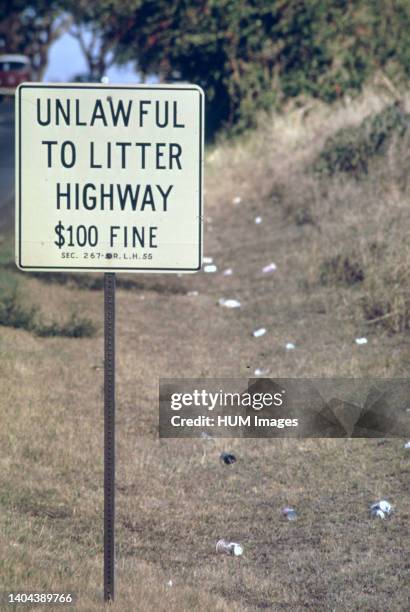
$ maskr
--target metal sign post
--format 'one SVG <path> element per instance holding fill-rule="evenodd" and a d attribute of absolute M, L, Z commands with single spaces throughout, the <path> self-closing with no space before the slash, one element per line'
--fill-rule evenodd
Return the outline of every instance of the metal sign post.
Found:
<path fill-rule="evenodd" d="M 148 273 L 187 273 L 199 271 L 202 265 L 204 94 L 198 86 L 185 83 L 168 85 L 162 84 L 111 85 L 105 83 L 22 83 L 16 90 L 16 263 L 22 271 L 104 272 L 104 354 L 104 601 L 113 601 L 115 593 L 115 281 L 115 273 L 143 272 Z"/>
<path fill-rule="evenodd" d="M 114 601 L 115 559 L 115 296 L 116 280 L 115 273 L 104 273 L 104 280 L 104 601 Z"/>

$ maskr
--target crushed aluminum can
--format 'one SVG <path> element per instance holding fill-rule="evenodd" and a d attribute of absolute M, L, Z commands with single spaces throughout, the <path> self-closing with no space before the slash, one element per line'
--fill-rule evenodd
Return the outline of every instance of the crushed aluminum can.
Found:
<path fill-rule="evenodd" d="M 295 509 L 291 507 L 285 507 L 284 509 L 283 507 L 282 513 L 287 519 L 289 521 L 294 521 L 298 519 L 298 515 Z"/>
<path fill-rule="evenodd" d="M 393 510 L 392 506 L 388 501 L 384 500 L 380 500 L 380 501 L 375 503 L 371 505 L 370 510 L 372 516 L 384 519 L 392 514 Z"/>
<path fill-rule="evenodd" d="M 218 304 L 221 306 L 232 309 L 233 308 L 237 308 L 241 307 L 241 303 L 238 301 L 234 299 L 226 299 L 222 298 L 218 300 Z"/>
<path fill-rule="evenodd" d="M 219 539 L 216 545 L 216 552 L 221 553 L 228 554 L 234 556 L 241 556 L 243 553 L 243 547 L 239 544 L 235 542 L 229 542 L 224 539 Z"/>
<path fill-rule="evenodd" d="M 230 453 L 222 452 L 220 456 L 220 460 L 225 464 L 227 465 L 231 465 L 235 463 L 237 461 L 236 457 L 232 454 Z"/>
<path fill-rule="evenodd" d="M 261 376 L 261 377 L 266 375 L 269 374 L 270 370 L 269 368 L 256 368 L 254 372 L 255 376 Z"/>
<path fill-rule="evenodd" d="M 258 329 L 253 331 L 253 334 L 252 334 L 255 338 L 263 336 L 266 332 L 267 331 L 266 328 L 260 328 Z"/>
<path fill-rule="evenodd" d="M 379 508 L 376 508 L 371 510 L 371 516 L 374 518 L 380 518 L 384 520 L 386 517 L 385 513 Z"/>

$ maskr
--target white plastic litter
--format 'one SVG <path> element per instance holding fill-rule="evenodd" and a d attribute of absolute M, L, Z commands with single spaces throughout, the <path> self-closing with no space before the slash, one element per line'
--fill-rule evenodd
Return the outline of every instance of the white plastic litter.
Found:
<path fill-rule="evenodd" d="M 243 553 L 243 548 L 240 544 L 233 542 L 229 542 L 221 538 L 216 545 L 216 553 L 223 553 L 228 554 L 234 556 L 241 556 Z"/>
<path fill-rule="evenodd" d="M 260 328 L 253 331 L 253 335 L 255 338 L 263 336 L 266 332 L 267 330 L 264 328 Z"/>
<path fill-rule="evenodd" d="M 284 509 L 283 507 L 282 513 L 287 519 L 289 521 L 294 521 L 298 519 L 298 517 L 297 513 L 295 509 L 291 507 L 285 507 Z"/>
<path fill-rule="evenodd" d="M 209 264 L 213 263 L 213 257 L 207 256 L 208 257 L 203 257 L 203 263 L 205 264 Z"/>
<path fill-rule="evenodd" d="M 255 224 L 261 224 L 262 222 L 262 217 L 260 216 L 255 217 L 255 221 L 254 219 Z"/>
<path fill-rule="evenodd" d="M 226 299 L 222 298 L 218 300 L 219 305 L 220 305 L 230 309 L 234 308 L 238 308 L 241 307 L 241 303 L 238 301 L 234 299 Z"/>
<path fill-rule="evenodd" d="M 295 349 L 295 345 L 293 344 L 294 343 L 288 342 L 285 347 L 287 350 L 291 350 Z"/>
<path fill-rule="evenodd" d="M 392 514 L 393 510 L 392 506 L 388 501 L 384 500 L 380 500 L 380 501 L 375 503 L 371 505 L 370 510 L 372 516 L 384 519 Z"/>
<path fill-rule="evenodd" d="M 363 337 L 359 338 L 355 338 L 357 339 L 355 341 L 357 345 L 364 345 L 368 343 L 368 342 L 367 338 Z"/>
<path fill-rule="evenodd" d="M 408 441 L 404 444 L 404 448 L 406 449 L 410 449 L 410 441 Z"/>
<path fill-rule="evenodd" d="M 167 582 L 167 586 L 171 587 L 173 586 L 173 582 L 174 581 L 170 580 Z"/>
<path fill-rule="evenodd" d="M 233 274 L 233 270 L 230 268 L 228 268 L 223 271 L 223 276 L 231 276 Z"/>
<path fill-rule="evenodd" d="M 277 270 L 277 268 L 276 264 L 272 262 L 262 268 L 262 272 L 265 273 L 269 273 Z"/>
<path fill-rule="evenodd" d="M 268 374 L 269 374 L 270 371 L 269 368 L 256 368 L 254 372 L 255 375 L 258 376 L 264 376 Z"/>
<path fill-rule="evenodd" d="M 236 205 L 241 203 L 242 199 L 240 196 L 235 196 L 232 201 L 232 203 Z"/>
<path fill-rule="evenodd" d="M 198 291 L 194 290 L 187 292 L 187 296 L 195 296 L 199 295 Z"/>
<path fill-rule="evenodd" d="M 206 440 L 213 440 L 214 442 L 214 439 L 211 434 L 207 433 L 209 432 L 202 431 L 200 435 L 200 438 Z"/>
<path fill-rule="evenodd" d="M 209 273 L 213 273 L 217 271 L 217 266 L 213 264 L 207 264 L 209 265 L 205 265 L 203 269 L 204 269 L 204 272 Z"/>

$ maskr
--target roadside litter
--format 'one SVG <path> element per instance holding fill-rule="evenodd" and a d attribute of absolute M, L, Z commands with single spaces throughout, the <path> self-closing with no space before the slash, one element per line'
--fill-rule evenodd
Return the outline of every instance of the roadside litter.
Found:
<path fill-rule="evenodd" d="M 235 205 L 240 204 L 242 200 L 240 196 L 237 196 L 232 199 L 232 203 Z"/>
<path fill-rule="evenodd" d="M 294 343 L 288 342 L 285 347 L 287 350 L 291 350 L 295 349 L 295 345 L 293 344 Z"/>
<path fill-rule="evenodd" d="M 253 335 L 255 338 L 263 336 L 266 332 L 267 330 L 264 328 L 260 328 L 253 331 Z"/>
<path fill-rule="evenodd" d="M 243 548 L 240 544 L 233 542 L 229 542 L 221 538 L 216 545 L 216 552 L 221 553 L 228 554 L 234 556 L 241 556 L 243 553 Z"/>
<path fill-rule="evenodd" d="M 370 508 L 371 516 L 375 518 L 379 518 L 384 519 L 392 514 L 393 510 L 392 506 L 387 500 L 382 500 L 373 504 L 372 504 Z"/>
<path fill-rule="evenodd" d="M 294 521 L 298 519 L 298 515 L 295 509 L 291 507 L 285 507 L 284 509 L 283 507 L 282 513 L 287 519 L 289 521 Z"/>
<path fill-rule="evenodd" d="M 277 270 L 277 267 L 275 263 L 272 262 L 262 268 L 262 272 L 265 273 L 269 273 Z"/>
<path fill-rule="evenodd" d="M 269 368 L 256 368 L 254 372 L 255 375 L 258 376 L 264 376 L 268 374 L 269 374 L 270 371 Z"/>
<path fill-rule="evenodd" d="M 357 345 L 364 345 L 368 343 L 368 342 L 367 338 L 363 337 L 359 338 L 355 338 L 357 339 L 355 341 Z"/>
<path fill-rule="evenodd" d="M 212 435 L 207 432 L 203 431 L 202 431 L 200 435 L 200 438 L 206 440 L 210 440 L 215 441 Z"/>
<path fill-rule="evenodd" d="M 260 216 L 255 217 L 255 221 L 254 219 L 255 224 L 261 224 L 262 222 L 262 217 Z"/>
<path fill-rule="evenodd" d="M 198 291 L 194 290 L 187 292 L 187 296 L 197 296 L 199 294 Z"/>
<path fill-rule="evenodd" d="M 406 449 L 410 449 L 410 441 L 408 441 L 404 444 L 404 448 Z"/>
<path fill-rule="evenodd" d="M 203 264 L 209 264 L 213 263 L 213 257 L 208 256 L 204 256 L 206 257 L 203 257 Z"/>
<path fill-rule="evenodd" d="M 213 273 L 217 271 L 217 266 L 213 264 L 208 264 L 204 266 L 203 270 L 207 273 Z"/>
<path fill-rule="evenodd" d="M 234 299 L 226 299 L 222 298 L 218 300 L 218 304 L 227 308 L 237 308 L 241 307 L 241 303 L 238 301 Z"/>
<path fill-rule="evenodd" d="M 223 270 L 223 276 L 231 276 L 233 274 L 233 270 L 230 268 Z"/>
<path fill-rule="evenodd" d="M 232 454 L 224 452 L 222 452 L 220 456 L 221 461 L 225 464 L 228 465 L 234 464 L 237 461 L 235 456 Z"/>

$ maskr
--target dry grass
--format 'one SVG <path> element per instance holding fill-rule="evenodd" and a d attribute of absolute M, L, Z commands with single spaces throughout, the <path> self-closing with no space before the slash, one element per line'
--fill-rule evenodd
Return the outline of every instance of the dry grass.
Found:
<path fill-rule="evenodd" d="M 343 376 L 406 376 L 410 359 L 409 342 L 399 319 L 387 327 L 368 322 L 369 305 L 383 302 L 383 314 L 408 312 L 400 297 L 408 293 L 408 218 L 407 143 L 395 143 L 382 162 L 371 167 L 368 179 L 359 182 L 345 177 L 320 182 L 306 171 L 328 135 L 343 125 L 359 121 L 373 109 L 379 110 L 387 100 L 369 93 L 363 100 L 344 108 L 312 108 L 304 120 L 300 111 L 273 120 L 245 143 L 223 144 L 209 155 L 207 175 L 205 253 L 214 257 L 220 271 L 232 266 L 234 275 L 137 276 L 118 290 L 117 538 L 118 596 L 114 610 L 272 610 L 353 611 L 406 610 L 409 597 L 408 562 L 410 456 L 400 441 L 326 440 L 285 440 L 177 441 L 157 439 L 158 377 L 238 377 L 253 375 L 255 367 L 269 367 L 274 377 Z M 100 330 L 96 338 L 40 338 L 24 330 L 0 328 L 1 427 L 0 431 L 1 579 L 8 590 L 73 590 L 78 596 L 76 611 L 101 610 L 102 554 L 102 292 L 74 282 L 59 284 L 19 275 L 26 301 L 38 305 L 45 320 L 66 320 L 74 309 L 94 319 Z M 322 282 L 323 263 L 339 256 L 359 262 L 365 277 L 357 283 L 340 282 L 340 275 Z M 382 496 L 394 503 L 397 512 L 386 523 L 369 520 L 368 504 Z M 220 536 L 239 540 L 246 551 L 242 558 L 217 557 L 213 549 Z M 300 521 L 292 523 L 281 521 L 280 509 L 293 503 L 300 511 Z M 243 308 L 231 312 L 216 305 L 219 297 L 239 298 Z M 234 450 L 239 462 L 228 468 L 217 461 L 220 450 Z M 279 269 L 271 275 L 262 275 L 261 268 L 273 260 Z M 353 341 L 359 334 L 368 336 L 369 344 L 359 348 Z M 269 332 L 256 340 L 250 332 L 263 325 Z M 296 351 L 284 350 L 287 341 L 296 343 Z M 261 226 L 253 223 L 256 214 L 264 217 Z M 237 206 L 231 202 L 236 195 L 243 199 Z"/>

